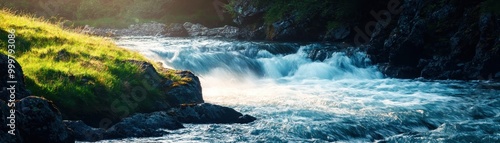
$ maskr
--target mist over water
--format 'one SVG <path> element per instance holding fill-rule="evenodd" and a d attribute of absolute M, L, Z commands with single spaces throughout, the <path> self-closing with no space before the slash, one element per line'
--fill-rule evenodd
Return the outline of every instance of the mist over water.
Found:
<path fill-rule="evenodd" d="M 137 51 L 151 59 L 161 61 L 165 67 L 192 71 L 200 77 L 203 89 L 203 95 L 206 102 L 232 107 L 245 114 L 249 114 L 259 119 L 251 124 L 211 124 L 205 125 L 187 124 L 185 129 L 169 131 L 171 134 L 156 138 L 138 138 L 108 141 L 104 142 L 126 141 L 191 142 L 329 142 L 335 141 L 344 142 L 374 142 L 378 141 L 405 142 L 500 142 L 500 116 L 499 83 L 483 81 L 441 81 L 392 79 L 384 77 L 370 61 L 365 53 L 354 50 L 346 50 L 332 53 L 323 61 L 312 61 L 308 56 L 311 50 L 318 48 L 332 47 L 336 45 L 313 43 L 307 44 L 230 41 L 198 38 L 186 39 L 180 38 L 124 37 L 116 40 L 120 46 Z"/>

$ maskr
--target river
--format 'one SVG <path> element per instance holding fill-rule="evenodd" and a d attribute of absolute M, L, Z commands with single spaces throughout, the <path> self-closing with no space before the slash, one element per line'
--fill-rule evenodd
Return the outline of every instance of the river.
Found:
<path fill-rule="evenodd" d="M 500 142 L 500 83 L 485 81 L 456 81 L 452 80 L 438 81 L 419 79 L 408 80 L 387 78 L 374 67 L 365 53 L 354 50 L 342 50 L 328 54 L 324 61 L 313 61 L 308 56 L 311 50 L 316 48 L 335 47 L 335 45 L 322 43 L 281 43 L 237 41 L 199 38 L 123 37 L 116 40 L 118 45 L 138 52 L 153 60 L 162 62 L 165 67 L 192 71 L 200 77 L 203 89 L 203 95 L 206 102 L 231 107 L 245 114 L 254 116 L 259 119 L 249 124 L 185 124 L 186 128 L 172 131 L 163 137 L 147 138 L 134 138 L 106 141 L 102 142 L 386 142 Z"/>

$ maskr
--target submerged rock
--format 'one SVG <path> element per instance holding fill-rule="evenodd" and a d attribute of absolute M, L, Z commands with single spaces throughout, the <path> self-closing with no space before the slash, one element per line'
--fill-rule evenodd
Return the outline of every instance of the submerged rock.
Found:
<path fill-rule="evenodd" d="M 189 106 L 178 108 L 170 109 L 169 113 L 176 117 L 180 122 L 187 123 L 194 123 L 198 124 L 211 123 L 248 123 L 252 122 L 256 120 L 256 118 L 249 115 L 244 115 L 238 112 L 231 108 L 211 104 L 207 103 L 199 104 L 193 106 Z"/>

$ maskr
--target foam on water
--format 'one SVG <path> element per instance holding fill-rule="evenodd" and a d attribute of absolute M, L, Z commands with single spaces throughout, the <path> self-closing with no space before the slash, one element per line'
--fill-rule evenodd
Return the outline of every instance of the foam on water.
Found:
<path fill-rule="evenodd" d="M 324 61 L 313 61 L 307 57 L 311 49 L 324 46 L 319 44 L 274 43 L 230 41 L 207 39 L 186 39 L 143 37 L 124 37 L 116 42 L 127 48 L 138 51 L 150 58 L 163 62 L 166 67 L 191 71 L 200 76 L 205 101 L 235 108 L 243 113 L 255 116 L 258 120 L 249 124 L 236 124 L 228 125 L 222 124 L 194 125 L 188 124 L 185 129 L 170 131 L 171 134 L 155 138 L 136 138 L 104 142 L 126 141 L 197 142 L 325 142 L 336 141 L 359 142 L 387 141 L 394 142 L 422 142 L 431 141 L 444 142 L 485 141 L 499 142 L 500 124 L 500 110 L 499 91 L 495 88 L 481 88 L 494 83 L 480 82 L 405 80 L 384 78 L 375 66 L 370 66 L 370 59 L 362 52 L 334 52 Z"/>

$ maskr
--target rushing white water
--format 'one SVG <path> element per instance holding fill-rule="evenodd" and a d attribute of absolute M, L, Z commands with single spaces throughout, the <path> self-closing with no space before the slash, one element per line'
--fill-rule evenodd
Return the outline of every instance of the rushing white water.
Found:
<path fill-rule="evenodd" d="M 125 37 L 117 40 L 119 45 L 139 52 L 154 60 L 163 62 L 164 66 L 176 69 L 190 70 L 201 77 L 204 101 L 231 107 L 243 113 L 255 116 L 258 120 L 249 124 L 210 124 L 204 125 L 188 124 L 185 129 L 175 130 L 162 137 L 150 138 L 136 138 L 108 141 L 104 142 L 276 142 L 373 142 L 378 141 L 401 142 L 500 142 L 500 105 L 498 83 L 485 82 L 439 81 L 387 79 L 374 66 L 370 66 L 369 58 L 362 52 L 349 51 L 345 52 L 332 52 L 325 61 L 313 61 L 307 56 L 312 49 L 333 46 L 326 44 L 272 43 L 231 41 L 207 39 L 187 39 L 144 37 Z"/>

